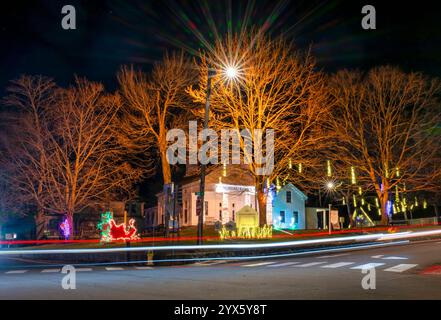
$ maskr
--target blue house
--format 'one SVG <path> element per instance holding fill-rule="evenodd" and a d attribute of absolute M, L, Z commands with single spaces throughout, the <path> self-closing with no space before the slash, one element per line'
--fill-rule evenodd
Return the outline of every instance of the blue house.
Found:
<path fill-rule="evenodd" d="M 306 228 L 305 217 L 305 203 L 307 199 L 307 196 L 292 184 L 288 183 L 279 190 L 273 199 L 272 206 L 273 227 L 277 229 L 287 229 L 294 230 Z"/>

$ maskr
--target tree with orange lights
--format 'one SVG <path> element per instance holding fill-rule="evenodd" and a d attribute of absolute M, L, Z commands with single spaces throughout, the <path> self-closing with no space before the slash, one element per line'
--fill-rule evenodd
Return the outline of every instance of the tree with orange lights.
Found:
<path fill-rule="evenodd" d="M 248 168 L 255 178 L 260 220 L 261 225 L 266 224 L 266 186 L 280 177 L 280 179 L 299 182 L 304 181 L 304 175 L 296 173 L 294 169 L 299 163 L 306 167 L 314 165 L 314 152 L 320 149 L 325 140 L 324 129 L 321 125 L 330 107 L 323 76 L 315 70 L 315 63 L 309 52 L 304 53 L 295 49 L 293 45 L 282 38 L 274 39 L 256 32 L 251 32 L 229 37 L 225 40 L 218 40 L 212 50 L 202 54 L 200 65 L 200 80 L 198 86 L 189 88 L 188 92 L 195 102 L 204 104 L 206 96 L 206 80 L 209 67 L 217 71 L 214 77 L 211 99 L 210 127 L 218 131 L 222 129 L 235 129 L 240 136 L 240 130 L 249 130 L 254 148 L 260 143 L 263 149 L 263 143 L 256 138 L 255 132 L 262 129 L 264 140 L 266 130 L 270 129 L 274 130 L 274 170 L 264 175 L 258 174 L 264 165 L 258 164 L 254 154 L 248 152 L 244 137 L 239 137 L 242 158 L 248 160 Z M 203 108 L 192 108 L 193 113 L 202 116 Z M 231 68 L 237 70 L 234 78 L 229 75 Z"/>

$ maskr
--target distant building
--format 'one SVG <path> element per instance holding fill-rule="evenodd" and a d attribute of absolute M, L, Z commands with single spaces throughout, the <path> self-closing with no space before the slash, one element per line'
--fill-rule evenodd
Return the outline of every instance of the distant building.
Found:
<path fill-rule="evenodd" d="M 280 229 L 289 229 L 291 230 L 306 229 L 305 208 L 305 203 L 307 199 L 306 195 L 291 183 L 288 183 L 279 190 L 272 200 L 272 221 L 273 227 Z"/>
<path fill-rule="evenodd" d="M 237 211 L 247 205 L 256 209 L 256 203 L 254 181 L 253 177 L 245 167 L 238 165 L 231 165 L 227 167 L 220 166 L 208 170 L 206 177 L 206 183 L 204 197 L 204 220 L 205 224 L 213 224 L 217 221 L 221 221 L 224 224 L 230 221 L 235 221 Z M 179 199 L 177 211 L 180 226 L 196 226 L 198 223 L 198 217 L 196 213 L 196 205 L 197 197 L 196 192 L 200 192 L 200 176 L 198 170 L 193 166 L 189 166 L 185 177 L 179 186 Z M 164 193 L 162 192 L 157 194 L 158 202 L 158 224 L 164 224 Z"/>

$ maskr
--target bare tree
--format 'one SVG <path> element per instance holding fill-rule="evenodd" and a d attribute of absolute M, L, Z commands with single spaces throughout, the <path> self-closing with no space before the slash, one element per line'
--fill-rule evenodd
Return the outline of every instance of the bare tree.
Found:
<path fill-rule="evenodd" d="M 151 76 L 128 67 L 123 67 L 118 75 L 120 89 L 124 102 L 123 111 L 120 120 L 120 125 L 123 130 L 120 136 L 122 142 L 132 154 L 134 160 L 143 165 L 147 169 L 146 174 L 153 173 L 154 153 L 158 154 L 160 159 L 164 184 L 168 184 L 172 182 L 171 168 L 167 158 L 167 148 L 169 144 L 166 138 L 168 130 L 176 126 L 182 126 L 181 108 L 188 102 L 188 98 L 184 90 L 193 82 L 196 74 L 191 68 L 192 66 L 183 53 L 165 54 L 162 61 L 154 64 Z"/>
<path fill-rule="evenodd" d="M 76 86 L 66 89 L 56 88 L 51 82 L 39 77 L 23 77 L 9 89 L 10 95 L 6 100 L 9 105 L 20 107 L 23 111 L 9 120 L 10 133 L 7 139 L 7 161 L 13 173 L 12 177 L 17 194 L 22 195 L 24 200 L 31 200 L 39 207 L 39 215 L 47 211 L 64 215 L 68 218 L 72 227 L 74 214 L 80 212 L 85 208 L 108 198 L 109 194 L 117 190 L 121 192 L 131 192 L 132 184 L 139 178 L 140 173 L 125 162 L 123 150 L 118 144 L 115 137 L 119 129 L 115 121 L 122 102 L 118 95 L 105 94 L 103 85 L 80 79 L 76 79 Z M 73 238 L 75 229 L 70 234 Z"/>
<path fill-rule="evenodd" d="M 274 146 L 274 170 L 266 175 L 258 174 L 262 167 L 255 158 L 247 149 L 244 137 L 240 137 L 240 147 L 243 157 L 247 159 L 249 169 L 255 179 L 261 225 L 266 224 L 266 197 L 265 186 L 280 177 L 282 179 L 299 182 L 304 180 L 293 170 L 298 164 L 311 165 L 314 160 L 308 150 L 318 148 L 324 136 L 320 124 L 329 107 L 327 100 L 324 80 L 321 74 L 315 71 L 315 63 L 309 52 L 304 53 L 296 50 L 292 44 L 281 38 L 274 39 L 255 32 L 228 37 L 225 41 L 218 40 L 212 51 L 202 54 L 200 69 L 200 80 L 197 87 L 189 88 L 188 92 L 196 103 L 205 103 L 207 86 L 206 81 L 209 68 L 219 70 L 213 78 L 213 85 L 211 99 L 210 127 L 216 130 L 227 129 L 236 129 L 238 133 L 244 129 L 249 131 L 253 146 L 263 147 L 262 142 L 255 133 L 259 130 L 264 133 L 269 129 L 274 130 L 275 137 Z M 229 79 L 226 75 L 229 68 L 237 68 L 237 79 Z M 194 113 L 201 115 L 200 109 L 194 109 Z"/>
<path fill-rule="evenodd" d="M 3 173 L 8 172 L 5 182 L 9 186 L 10 198 L 14 203 L 25 203 L 34 205 L 38 210 L 35 216 L 37 240 L 42 238 L 44 229 L 44 211 L 47 193 L 44 189 L 45 178 L 47 177 L 48 162 L 46 148 L 48 140 L 46 111 L 53 107 L 55 83 L 50 79 L 39 76 L 23 76 L 12 82 L 11 86 L 7 88 L 8 95 L 4 101 L 5 105 L 13 109 L 3 113 L 3 118 L 5 130 L 2 141 L 3 149 L 2 160 Z"/>
<path fill-rule="evenodd" d="M 366 73 L 343 71 L 336 74 L 332 82 L 331 89 L 338 105 L 332 119 L 333 127 L 338 139 L 335 148 L 335 157 L 349 166 L 354 166 L 358 177 L 358 183 L 366 189 L 375 191 L 381 204 L 382 224 L 388 224 L 388 202 L 393 191 L 410 192 L 435 188 L 436 180 L 440 178 L 439 153 L 441 142 L 439 135 L 432 133 L 441 120 L 440 104 L 437 98 L 440 87 L 438 80 L 431 80 L 419 73 L 405 73 L 394 67 L 378 67 Z"/>

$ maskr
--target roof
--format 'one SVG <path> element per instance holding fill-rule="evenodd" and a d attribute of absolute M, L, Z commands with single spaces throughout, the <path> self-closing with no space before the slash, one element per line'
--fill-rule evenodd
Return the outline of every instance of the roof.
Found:
<path fill-rule="evenodd" d="M 306 201 L 308 198 L 303 192 L 291 183 L 288 183 L 279 190 L 279 192 L 283 190 L 285 190 L 284 191 L 289 189 L 289 190 L 294 192 L 295 193 L 304 200 Z"/>

